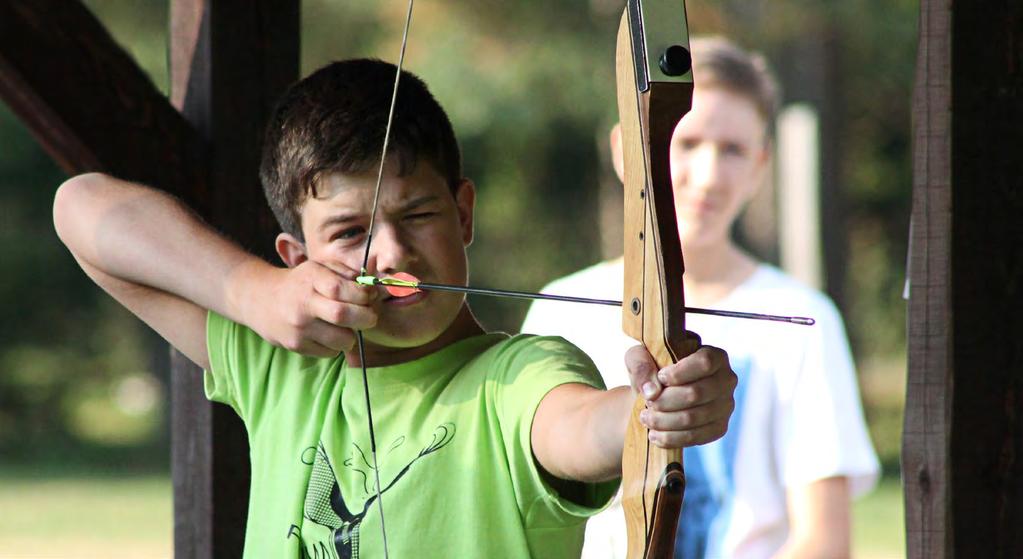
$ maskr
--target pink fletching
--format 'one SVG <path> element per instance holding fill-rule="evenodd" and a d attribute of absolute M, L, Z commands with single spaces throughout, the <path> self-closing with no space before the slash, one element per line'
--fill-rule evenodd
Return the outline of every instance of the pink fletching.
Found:
<path fill-rule="evenodd" d="M 395 297 L 404 297 L 419 292 L 419 289 L 414 287 L 394 286 L 385 286 L 385 288 L 389 294 Z M 388 277 L 400 280 L 418 283 L 419 279 L 410 274 L 403 272 L 399 272 Z"/>

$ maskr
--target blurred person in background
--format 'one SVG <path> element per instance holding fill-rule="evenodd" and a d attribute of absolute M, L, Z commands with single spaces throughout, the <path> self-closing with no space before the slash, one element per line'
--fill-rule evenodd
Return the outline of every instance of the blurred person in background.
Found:
<path fill-rule="evenodd" d="M 829 297 L 794 280 L 773 266 L 758 261 L 732 241 L 731 227 L 770 171 L 771 127 L 778 103 L 777 84 L 760 55 L 750 54 L 724 38 L 701 38 L 692 40 L 695 89 L 692 108 L 675 129 L 671 147 L 671 169 L 679 231 L 685 258 L 684 288 L 687 305 L 778 314 L 810 316 L 817 320 L 813 327 L 695 315 L 687 315 L 687 328 L 699 334 L 704 342 L 727 350 L 740 381 L 735 394 L 736 408 L 725 437 L 713 443 L 683 450 L 687 483 L 675 554 L 683 558 L 849 557 L 851 499 L 872 489 L 880 468 L 865 426 L 852 359 L 841 318 Z M 539 301 L 532 304 L 522 328 L 523 332 L 564 337 L 593 357 L 609 388 L 629 384 L 623 355 L 635 343 L 618 329 L 620 309 Z M 623 291 L 623 260 L 606 261 L 550 283 L 544 292 L 601 298 L 620 298 Z M 625 558 L 626 536 L 619 498 L 611 508 L 588 521 L 583 558 Z M 611 131 L 612 160 L 621 180 L 623 171 L 620 128 Z"/>

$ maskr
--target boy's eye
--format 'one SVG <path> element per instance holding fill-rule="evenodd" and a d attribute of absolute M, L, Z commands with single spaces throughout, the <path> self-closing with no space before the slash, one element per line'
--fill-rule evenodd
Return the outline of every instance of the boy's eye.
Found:
<path fill-rule="evenodd" d="M 684 151 L 690 151 L 694 150 L 699 146 L 700 142 L 698 139 L 690 138 L 685 138 L 678 142 L 677 141 L 678 146 Z"/>
<path fill-rule="evenodd" d="M 725 143 L 722 147 L 722 152 L 728 155 L 732 155 L 741 156 L 745 154 L 745 150 L 743 146 L 737 143 L 732 143 L 728 142 L 730 143 Z"/>
<path fill-rule="evenodd" d="M 437 212 L 429 211 L 423 211 L 406 215 L 406 219 L 409 220 L 415 221 L 428 219 L 438 214 Z"/>
<path fill-rule="evenodd" d="M 331 240 L 350 240 L 358 238 L 365 232 L 365 228 L 361 226 L 353 226 L 341 230 L 332 235 Z"/>

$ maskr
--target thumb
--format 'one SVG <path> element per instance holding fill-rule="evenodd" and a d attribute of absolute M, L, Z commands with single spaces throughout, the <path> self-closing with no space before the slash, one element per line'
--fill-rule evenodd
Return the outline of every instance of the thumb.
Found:
<path fill-rule="evenodd" d="M 647 401 L 652 400 L 660 394 L 662 386 L 657 377 L 659 368 L 653 357 L 644 346 L 636 346 L 629 349 L 625 356 L 625 361 L 630 377 L 630 383 L 634 391 L 643 396 Z"/>

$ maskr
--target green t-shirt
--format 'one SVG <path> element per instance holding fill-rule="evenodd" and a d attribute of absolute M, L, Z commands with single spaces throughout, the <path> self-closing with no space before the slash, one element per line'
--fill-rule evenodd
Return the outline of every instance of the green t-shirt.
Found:
<path fill-rule="evenodd" d="M 561 338 L 489 334 L 463 340 L 412 362 L 368 370 L 389 554 L 392 559 L 442 557 L 579 557 L 586 518 L 601 509 L 617 491 L 617 482 L 582 486 L 582 504 L 562 497 L 545 482 L 531 453 L 531 420 L 540 401 L 552 388 L 568 382 L 603 387 L 590 358 Z M 252 478 L 245 548 L 247 557 L 383 558 L 383 545 L 361 369 L 346 366 L 343 357 L 324 359 L 307 357 L 272 346 L 249 329 L 211 312 L 206 323 L 210 368 L 205 374 L 206 397 L 232 406 L 246 424 L 251 452 Z"/>

